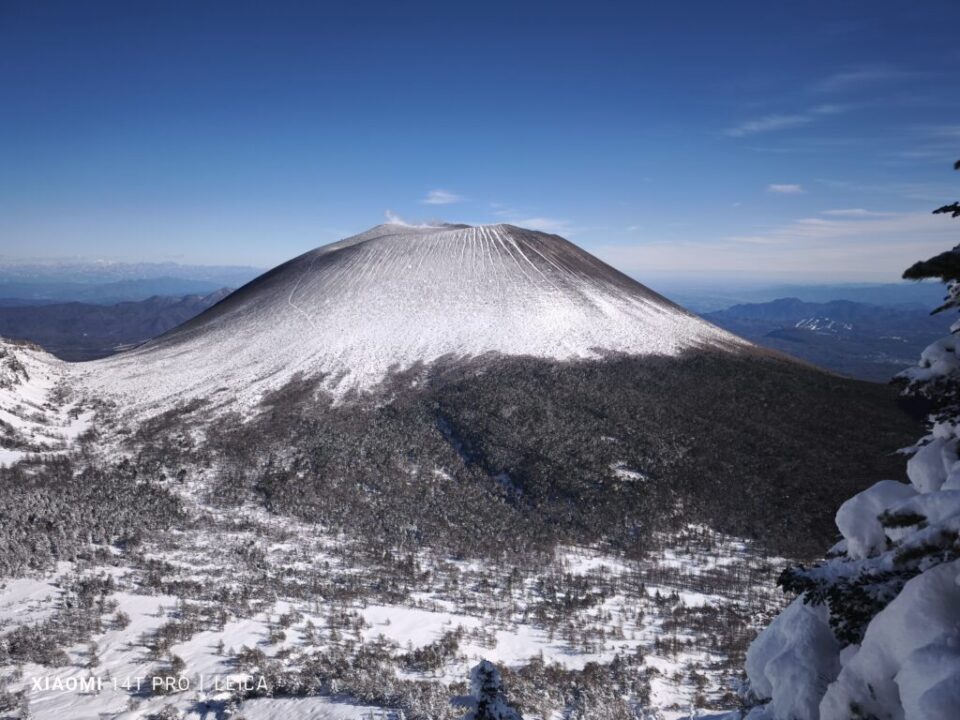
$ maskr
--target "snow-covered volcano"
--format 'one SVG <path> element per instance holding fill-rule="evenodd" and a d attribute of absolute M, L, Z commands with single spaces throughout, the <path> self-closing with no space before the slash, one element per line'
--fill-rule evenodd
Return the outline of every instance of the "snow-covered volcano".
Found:
<path fill-rule="evenodd" d="M 670 355 L 692 347 L 744 348 L 748 343 L 694 316 L 561 237 L 507 225 L 477 226 L 448 225 L 424 227 L 385 224 L 344 240 L 313 250 L 269 271 L 185 325 L 129 352 L 82 366 L 86 384 L 140 406 L 172 399 L 214 395 L 248 402 L 299 373 L 309 376 L 327 372 L 329 386 L 337 392 L 374 385 L 391 370 L 448 356 L 469 357 L 492 353 L 562 359 L 596 357 L 606 352 Z"/>

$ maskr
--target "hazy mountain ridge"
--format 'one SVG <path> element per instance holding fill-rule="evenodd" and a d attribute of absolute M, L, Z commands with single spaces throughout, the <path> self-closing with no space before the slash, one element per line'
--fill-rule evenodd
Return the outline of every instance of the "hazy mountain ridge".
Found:
<path fill-rule="evenodd" d="M 239 287 L 261 273 L 259 269 L 240 266 L 198 266 L 173 263 L 136 263 L 79 261 L 4 263 L 0 258 L 0 306 L 80 302 L 105 305 L 146 300 L 153 296 L 180 296 L 194 294 L 208 295 L 224 287 Z"/>
<path fill-rule="evenodd" d="M 164 278 L 174 278 L 225 282 L 261 273 L 261 269 L 237 265 L 192 265 L 173 262 L 131 262 L 70 259 L 41 261 L 17 261 L 5 260 L 0 255 L 0 283 L 14 281 L 26 282 L 41 281 L 68 281 L 78 284 L 93 285 L 124 281 Z"/>
<path fill-rule="evenodd" d="M 796 298 L 782 298 L 767 303 L 743 304 L 704 315 L 707 319 L 728 330 L 759 344 L 790 354 L 824 368 L 847 375 L 877 382 L 888 382 L 894 374 L 911 364 L 924 348 L 943 333 L 943 318 L 930 315 L 930 308 L 919 304 L 877 305 L 841 300 L 819 303 L 806 302 Z"/>
<path fill-rule="evenodd" d="M 72 361 L 89 360 L 108 356 L 127 346 L 138 344 L 157 336 L 187 321 L 226 297 L 232 291 L 226 287 L 210 294 L 179 297 L 155 296 L 139 302 L 131 301 L 108 305 L 73 302 L 23 306 L 0 307 L 0 337 L 31 340 L 61 359 Z"/>
<path fill-rule="evenodd" d="M 814 285 L 810 284 L 733 284 L 716 286 L 710 277 L 695 281 L 680 281 L 674 278 L 665 278 L 656 287 L 689 309 L 701 314 L 706 314 L 725 310 L 737 305 L 750 305 L 763 304 L 786 298 L 795 298 L 807 303 L 826 303 L 839 300 L 883 306 L 921 305 L 925 307 L 935 307 L 943 301 L 944 288 L 939 283 L 921 282 L 874 283 L 868 284 L 844 283 Z"/>

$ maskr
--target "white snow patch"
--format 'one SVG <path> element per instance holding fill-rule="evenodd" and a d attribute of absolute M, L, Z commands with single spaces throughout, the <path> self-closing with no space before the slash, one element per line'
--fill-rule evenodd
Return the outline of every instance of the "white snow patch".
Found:
<path fill-rule="evenodd" d="M 848 720 L 851 707 L 860 707 L 862 716 L 901 717 L 905 720 L 956 720 L 960 704 L 960 560 L 937 566 L 910 580 L 896 598 L 873 619 L 858 650 L 846 662 L 835 682 L 828 688 L 820 706 L 820 720 Z M 892 715 L 894 709 L 900 706 L 903 714 Z"/>
<path fill-rule="evenodd" d="M 774 718 L 790 718 L 794 720 L 819 720 L 818 706 L 825 690 L 840 670 L 838 656 L 839 646 L 829 626 L 825 606 L 805 604 L 802 598 L 796 598 L 764 631 L 751 645 L 747 653 L 746 670 L 755 691 L 762 697 L 771 698 L 767 710 Z"/>

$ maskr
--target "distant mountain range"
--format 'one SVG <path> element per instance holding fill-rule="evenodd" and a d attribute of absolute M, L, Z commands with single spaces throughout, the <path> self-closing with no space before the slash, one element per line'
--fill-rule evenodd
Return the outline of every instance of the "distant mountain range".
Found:
<path fill-rule="evenodd" d="M 75 302 L 9 306 L 0 306 L 0 337 L 33 341 L 63 360 L 80 361 L 105 357 L 124 347 L 128 347 L 160 335 L 192 318 L 230 294 L 230 289 L 222 288 L 212 293 L 202 295 L 194 294 L 178 297 L 155 296 L 142 301 L 131 301 L 108 305 Z"/>
<path fill-rule="evenodd" d="M 261 273 L 259 269 L 241 266 L 196 266 L 171 263 L 109 263 L 84 261 L 52 263 L 0 263 L 0 306 L 76 302 L 106 304 L 145 300 L 154 296 L 208 295 L 224 287 L 240 287 Z"/>
<path fill-rule="evenodd" d="M 946 291 L 943 284 L 938 282 L 906 282 L 863 284 L 845 283 L 810 285 L 783 284 L 761 285 L 755 284 L 716 284 L 704 279 L 682 281 L 674 279 L 665 279 L 652 285 L 656 289 L 684 307 L 700 314 L 716 312 L 741 304 L 758 304 L 786 298 L 793 298 L 810 303 L 825 303 L 837 300 L 843 300 L 874 305 L 897 306 L 912 304 L 933 308 L 941 303 Z"/>
<path fill-rule="evenodd" d="M 917 303 L 894 305 L 882 305 L 840 300 L 825 302 L 806 302 L 797 298 L 782 298 L 770 302 L 741 304 L 722 310 L 703 314 L 705 318 L 725 329 L 764 346 L 784 352 L 829 370 L 857 378 L 886 383 L 896 372 L 916 362 L 916 358 L 924 348 L 946 332 L 950 320 L 930 313 L 930 307 Z"/>

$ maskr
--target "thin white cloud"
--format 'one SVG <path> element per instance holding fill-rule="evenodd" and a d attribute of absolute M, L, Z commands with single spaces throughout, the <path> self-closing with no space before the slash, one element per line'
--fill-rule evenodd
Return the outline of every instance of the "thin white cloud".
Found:
<path fill-rule="evenodd" d="M 773 114 L 749 121 L 725 130 L 725 134 L 732 137 L 741 137 L 801 126 L 812 122 L 813 118 L 808 115 L 791 115 Z"/>
<path fill-rule="evenodd" d="M 893 152 L 892 156 L 897 159 L 909 161 L 921 161 L 925 166 L 929 166 L 931 161 L 941 161 L 946 167 L 957 150 L 957 144 L 960 139 L 960 125 L 939 125 L 918 127 L 913 133 L 916 138 L 916 143 L 913 147 Z"/>
<path fill-rule="evenodd" d="M 460 195 L 440 189 L 436 189 L 428 192 L 425 198 L 421 200 L 421 204 L 436 205 L 445 205 L 458 203 L 464 201 Z"/>
<path fill-rule="evenodd" d="M 771 184 L 766 187 L 768 192 L 780 194 L 800 194 L 804 192 L 802 186 L 798 184 Z"/>
<path fill-rule="evenodd" d="M 642 280 L 645 274 L 689 273 L 694 274 L 738 274 L 755 277 L 761 273 L 773 277 L 847 281 L 892 281 L 898 279 L 902 271 L 917 260 L 939 253 L 956 244 L 956 230 L 951 223 L 938 216 L 923 213 L 892 213 L 883 217 L 810 217 L 760 231 L 710 240 L 681 240 L 601 246 L 595 249 L 597 255 L 622 270 L 633 274 Z"/>
<path fill-rule="evenodd" d="M 726 135 L 733 137 L 743 137 L 804 126 L 809 124 L 821 117 L 842 113 L 851 108 L 847 105 L 835 104 L 822 104 L 810 108 L 802 113 L 786 114 L 771 114 L 739 124 L 724 131 Z"/>
<path fill-rule="evenodd" d="M 815 178 L 817 183 L 831 189 L 864 193 L 896 196 L 906 199 L 920 201 L 933 205 L 940 204 L 955 195 L 956 185 L 952 183 L 904 183 L 900 182 L 886 183 L 868 183 L 836 180 L 827 178 Z"/>
<path fill-rule="evenodd" d="M 939 218 L 928 213 L 889 213 L 885 214 L 869 214 L 865 216 L 829 218 L 815 217 L 802 218 L 780 227 L 752 236 L 733 236 L 726 239 L 733 241 L 755 241 L 759 238 L 784 243 L 835 241 L 847 238 L 861 238 L 871 241 L 882 242 L 883 237 L 905 239 L 914 233 L 929 233 L 941 238 L 949 237 L 955 230 Z"/>
<path fill-rule="evenodd" d="M 435 227 L 439 226 L 437 222 L 424 222 L 416 223 L 407 221 L 392 211 L 388 209 L 385 212 L 385 217 L 387 224 L 392 224 L 407 227 L 418 227 L 422 228 Z"/>
<path fill-rule="evenodd" d="M 532 212 L 520 209 L 501 203 L 490 203 L 492 214 L 503 222 L 518 225 L 532 217 Z"/>
<path fill-rule="evenodd" d="M 818 115 L 828 115 L 839 114 L 851 109 L 851 105 L 841 104 L 822 104 L 811 108 L 810 113 Z"/>
<path fill-rule="evenodd" d="M 858 218 L 875 217 L 886 217 L 892 215 L 890 213 L 871 211 L 861 208 L 843 208 L 839 209 L 831 209 L 822 211 L 821 214 L 830 216 Z"/>
<path fill-rule="evenodd" d="M 935 137 L 956 139 L 954 138 L 960 138 L 960 125 L 949 125 L 947 126 L 938 126 L 931 129 L 931 134 Z"/>
<path fill-rule="evenodd" d="M 574 223 L 567 219 L 533 214 L 533 211 L 514 208 L 506 204 L 497 202 L 490 202 L 492 213 L 502 222 L 520 227 L 569 236 L 576 233 L 578 228 Z"/>
<path fill-rule="evenodd" d="M 838 72 L 823 79 L 813 85 L 815 91 L 827 93 L 854 90 L 869 86 L 913 78 L 919 74 L 891 65 L 875 65 L 871 66 L 863 66 Z"/>
<path fill-rule="evenodd" d="M 573 226 L 570 220 L 546 217 L 529 217 L 510 220 L 510 224 L 530 229 L 539 230 L 545 232 L 557 234 L 570 233 L 573 231 Z"/>

